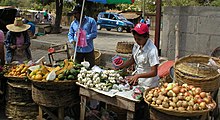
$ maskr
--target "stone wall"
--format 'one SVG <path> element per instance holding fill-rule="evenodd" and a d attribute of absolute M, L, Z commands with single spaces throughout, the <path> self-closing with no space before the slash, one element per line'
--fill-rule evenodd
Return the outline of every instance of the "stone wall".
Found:
<path fill-rule="evenodd" d="M 212 51 L 220 45 L 220 7 L 166 7 L 165 9 L 164 7 L 163 20 L 163 34 L 161 40 L 161 52 L 162 56 L 167 57 L 170 59 L 174 59 L 175 53 L 175 38 L 176 40 L 175 31 L 175 24 L 178 23 L 179 25 L 179 36 L 180 40 L 179 47 L 179 57 L 192 54 L 203 54 L 210 55 Z"/>

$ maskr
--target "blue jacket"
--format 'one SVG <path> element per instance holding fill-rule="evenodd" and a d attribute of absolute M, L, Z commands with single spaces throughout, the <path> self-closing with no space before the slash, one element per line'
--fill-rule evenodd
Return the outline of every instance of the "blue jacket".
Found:
<path fill-rule="evenodd" d="M 97 26 L 96 22 L 93 18 L 86 16 L 85 16 L 82 21 L 81 27 L 80 28 L 86 31 L 86 38 L 88 46 L 85 47 L 81 47 L 77 46 L 77 52 L 84 53 L 88 53 L 94 50 L 93 38 L 94 40 L 97 36 Z M 76 40 L 76 35 L 75 35 L 78 29 L 79 25 L 79 21 L 75 20 L 71 23 L 69 30 L 68 37 L 69 42 L 77 41 Z"/>
<path fill-rule="evenodd" d="M 12 62 L 12 58 L 14 54 L 15 50 L 11 49 L 10 46 L 12 45 L 16 45 L 16 37 L 11 33 L 13 32 L 8 31 L 6 35 L 6 40 L 4 41 L 6 49 L 6 59 L 7 63 L 11 63 Z M 31 44 L 30 42 L 30 38 L 27 32 L 28 31 L 26 31 L 22 32 L 22 33 L 24 37 L 24 45 L 26 45 L 25 52 L 27 59 L 30 60 L 32 59 L 31 52 L 29 48 L 30 44 Z"/>

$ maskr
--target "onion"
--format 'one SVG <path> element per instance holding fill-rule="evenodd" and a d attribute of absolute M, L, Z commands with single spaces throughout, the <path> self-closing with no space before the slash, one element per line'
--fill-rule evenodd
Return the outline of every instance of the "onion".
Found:
<path fill-rule="evenodd" d="M 200 105 L 201 109 L 206 109 L 207 107 L 206 108 L 206 103 L 205 102 L 201 102 Z"/>
<path fill-rule="evenodd" d="M 191 94 L 189 92 L 185 92 L 184 95 L 185 96 L 190 96 Z"/>
<path fill-rule="evenodd" d="M 157 105 L 161 105 L 162 103 L 163 102 L 159 99 L 157 99 L 156 102 Z"/>
<path fill-rule="evenodd" d="M 195 87 L 193 85 L 189 85 L 189 89 L 191 90 Z"/>
<path fill-rule="evenodd" d="M 204 102 L 204 100 L 200 98 L 201 99 L 197 99 L 197 103 L 200 104 L 202 102 Z"/>
<path fill-rule="evenodd" d="M 183 101 L 182 105 L 185 109 L 186 108 L 188 107 L 188 103 L 185 101 Z"/>
<path fill-rule="evenodd" d="M 196 103 L 195 105 L 194 103 L 193 110 L 199 110 L 199 104 Z"/>
<path fill-rule="evenodd" d="M 180 100 L 183 100 L 185 98 L 181 95 L 179 95 L 176 97 Z"/>
<path fill-rule="evenodd" d="M 195 98 L 199 99 L 200 97 L 201 99 L 200 95 L 195 95 Z"/>
<path fill-rule="evenodd" d="M 206 97 L 206 93 L 205 92 L 201 92 L 200 94 L 201 98 L 205 98 Z"/>
<path fill-rule="evenodd" d="M 174 86 L 176 87 L 173 87 L 172 91 L 176 94 L 178 94 L 180 90 L 179 86 Z"/>
<path fill-rule="evenodd" d="M 197 87 L 195 90 L 195 94 L 200 94 L 202 90 L 200 89 L 202 88 Z"/>
<path fill-rule="evenodd" d="M 178 107 L 178 111 L 185 111 L 185 108 L 181 107 Z"/>
<path fill-rule="evenodd" d="M 188 106 L 187 109 L 187 111 L 193 111 L 193 107 L 192 106 Z"/>
<path fill-rule="evenodd" d="M 185 93 L 186 91 L 186 89 L 185 88 L 181 88 L 180 91 L 181 93 Z"/>
<path fill-rule="evenodd" d="M 176 103 L 178 102 L 178 97 L 173 97 L 172 100 L 175 104 Z"/>
<path fill-rule="evenodd" d="M 169 108 L 169 104 L 166 102 L 162 102 L 162 106 L 165 108 Z"/>
<path fill-rule="evenodd" d="M 168 85 L 167 81 L 166 83 L 165 83 L 162 85 L 166 88 Z"/>
<path fill-rule="evenodd" d="M 181 107 L 183 102 L 182 101 L 178 101 L 176 104 L 177 107 Z"/>
<path fill-rule="evenodd" d="M 212 101 L 208 98 L 206 97 L 202 99 L 208 104 Z"/>

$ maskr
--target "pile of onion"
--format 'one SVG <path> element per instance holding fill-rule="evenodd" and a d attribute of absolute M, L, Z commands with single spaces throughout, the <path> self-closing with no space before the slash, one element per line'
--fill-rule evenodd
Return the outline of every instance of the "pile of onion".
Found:
<path fill-rule="evenodd" d="M 163 86 L 152 89 L 151 89 L 145 97 L 145 100 L 149 102 L 151 104 L 155 106 L 161 107 L 173 110 L 184 111 L 192 111 L 201 110 L 214 109 L 215 105 L 212 101 L 212 97 L 211 97 L 210 93 L 203 92 L 200 87 L 195 87 L 191 85 L 183 84 L 184 85 L 179 85 L 176 83 L 164 83 Z"/>

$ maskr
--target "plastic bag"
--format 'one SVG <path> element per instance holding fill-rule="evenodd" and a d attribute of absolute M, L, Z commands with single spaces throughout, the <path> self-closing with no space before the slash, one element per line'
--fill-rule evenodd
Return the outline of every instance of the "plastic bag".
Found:
<path fill-rule="evenodd" d="M 86 31 L 80 28 L 79 31 L 79 35 L 78 42 L 77 46 L 81 47 L 85 47 L 89 45 L 87 45 L 86 35 Z M 78 33 L 77 34 L 78 36 Z"/>

